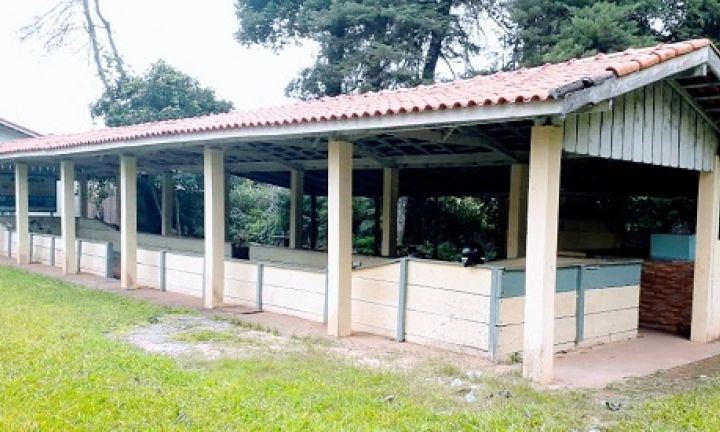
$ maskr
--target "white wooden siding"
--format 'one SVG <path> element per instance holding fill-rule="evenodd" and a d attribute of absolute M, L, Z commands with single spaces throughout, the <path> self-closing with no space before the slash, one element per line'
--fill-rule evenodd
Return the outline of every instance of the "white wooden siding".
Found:
<path fill-rule="evenodd" d="M 717 151 L 719 140 L 715 130 L 666 82 L 659 82 L 615 98 L 611 111 L 573 114 L 567 116 L 565 123 L 564 150 L 571 153 L 702 171 L 712 170 L 712 160 Z"/>

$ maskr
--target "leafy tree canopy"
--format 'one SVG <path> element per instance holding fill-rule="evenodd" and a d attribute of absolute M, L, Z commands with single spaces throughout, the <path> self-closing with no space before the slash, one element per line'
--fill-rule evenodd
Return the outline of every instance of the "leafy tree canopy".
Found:
<path fill-rule="evenodd" d="M 447 64 L 459 63 L 463 65 L 463 73 L 473 73 L 471 57 L 479 52 L 482 46 L 481 16 L 501 16 L 499 0 L 423 0 L 235 0 L 240 27 L 235 37 L 243 44 L 258 44 L 278 49 L 290 43 L 305 40 L 315 41 L 320 47 L 315 64 L 301 72 L 300 76 L 289 84 L 286 91 L 291 96 L 307 98 L 403 87 L 434 81 L 438 62 L 443 61 Z"/>
<path fill-rule="evenodd" d="M 165 120 L 228 112 L 234 108 L 232 102 L 216 98 L 214 90 L 204 87 L 195 79 L 160 60 L 151 66 L 143 76 L 130 76 L 124 80 L 117 80 L 91 107 L 92 117 L 103 117 L 106 126 L 118 126 L 135 124 L 153 121 Z"/>

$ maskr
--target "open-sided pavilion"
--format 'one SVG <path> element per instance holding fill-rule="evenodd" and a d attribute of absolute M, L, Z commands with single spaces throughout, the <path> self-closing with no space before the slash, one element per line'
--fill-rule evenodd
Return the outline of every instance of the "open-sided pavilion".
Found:
<path fill-rule="evenodd" d="M 720 105 L 720 56 L 708 40 L 694 40 L 404 90 L 335 97 L 256 110 L 63 135 L 14 140 L 0 146 L 2 169 L 14 172 L 16 193 L 15 254 L 20 263 L 30 262 L 34 247 L 28 221 L 29 178 L 39 173 L 58 172 L 61 183 L 61 263 L 65 273 L 79 272 L 74 205 L 74 181 L 95 177 L 118 176 L 121 193 L 120 253 L 122 286 L 131 289 L 146 283 L 137 273 L 147 264 L 138 251 L 136 180 L 138 173 L 163 176 L 162 233 L 171 233 L 171 171 L 204 172 L 205 234 L 200 283 L 206 308 L 226 302 L 231 285 L 239 280 L 228 274 L 241 265 L 226 258 L 226 173 L 291 187 L 290 248 L 301 248 L 303 194 L 328 195 L 328 253 L 324 307 L 329 335 L 348 336 L 355 327 L 370 331 L 387 327 L 369 318 L 359 328 L 353 321 L 360 290 L 376 292 L 380 300 L 391 290 L 400 340 L 414 327 L 430 326 L 450 302 L 442 296 L 463 295 L 456 303 L 480 296 L 487 300 L 474 311 L 485 318 L 469 319 L 467 326 L 438 325 L 424 333 L 418 329 L 417 341 L 426 342 L 447 338 L 460 347 L 471 347 L 476 335 L 456 336 L 464 332 L 482 332 L 485 350 L 495 358 L 513 331 L 521 347 L 525 377 L 542 383 L 552 379 L 553 357 L 559 341 L 576 343 L 591 326 L 588 298 L 595 295 L 606 304 L 622 302 L 625 295 L 599 288 L 626 287 L 635 309 L 639 280 L 637 263 L 627 261 L 606 263 L 586 262 L 571 268 L 558 261 L 558 222 L 561 191 L 584 191 L 697 194 L 697 234 L 691 340 L 705 343 L 720 337 L 720 283 L 716 276 L 720 210 L 720 169 L 717 155 Z M 382 280 L 383 269 L 353 271 L 352 230 L 352 194 L 382 194 L 382 256 L 396 256 L 397 197 L 429 190 L 435 195 L 499 191 L 509 193 L 507 258 L 526 257 L 519 263 L 470 269 L 427 262 L 389 261 L 398 277 Z M 564 318 L 572 315 L 572 336 L 563 340 Z M 610 342 L 618 332 L 607 331 L 601 340 Z M 262 288 L 262 267 L 252 281 Z M 599 268 L 604 272 L 601 278 L 585 271 Z M 422 311 L 424 318 L 413 318 L 409 311 Z M 387 287 L 369 284 L 380 281 L 393 282 Z M 572 305 L 569 316 L 557 312 Z"/>

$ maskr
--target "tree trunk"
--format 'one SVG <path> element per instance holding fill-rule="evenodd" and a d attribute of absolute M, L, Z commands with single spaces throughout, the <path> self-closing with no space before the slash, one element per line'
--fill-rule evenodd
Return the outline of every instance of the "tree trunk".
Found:
<path fill-rule="evenodd" d="M 430 42 L 426 56 L 424 67 L 422 73 L 422 81 L 426 83 L 434 83 L 437 64 L 442 53 L 442 46 L 447 33 L 447 28 L 444 27 L 431 32 Z M 439 11 L 442 17 L 449 17 L 453 0 L 443 0 L 439 5 Z"/>
<path fill-rule="evenodd" d="M 90 40 L 90 44 L 98 75 L 106 91 L 111 92 L 111 87 L 110 82 L 107 76 L 102 60 L 101 48 L 100 48 L 95 27 L 95 23 L 93 20 L 89 4 L 89 0 L 82 0 L 83 7 L 83 11 L 85 19 L 85 28 Z"/>
<path fill-rule="evenodd" d="M 407 211 L 408 201 L 408 197 L 401 197 L 398 199 L 397 222 L 397 245 L 404 245 L 404 238 L 406 225 Z"/>
<path fill-rule="evenodd" d="M 101 21 L 105 30 L 109 45 L 110 45 L 114 62 L 114 66 L 123 82 L 127 77 L 124 67 L 124 63 L 122 58 L 120 55 L 115 41 L 110 22 L 105 18 L 101 11 L 100 4 L 100 0 L 94 0 L 96 14 Z"/>

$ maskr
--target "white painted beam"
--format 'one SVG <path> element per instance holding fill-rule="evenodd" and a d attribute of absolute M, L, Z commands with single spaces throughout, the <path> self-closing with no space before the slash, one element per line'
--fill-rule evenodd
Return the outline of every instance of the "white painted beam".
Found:
<path fill-rule="evenodd" d="M 224 254 L 225 226 L 225 203 L 224 184 L 225 180 L 224 165 L 224 154 L 222 150 L 207 147 L 204 151 L 204 227 L 205 237 L 204 241 L 205 263 L 204 291 L 204 307 L 210 309 L 220 306 L 224 298 L 224 272 L 225 258 Z"/>
<path fill-rule="evenodd" d="M 383 171 L 383 188 L 382 211 L 382 232 L 381 255 L 387 257 L 393 257 L 397 255 L 397 210 L 399 194 L 399 169 L 395 168 L 385 168 Z"/>
<path fill-rule="evenodd" d="M 137 162 L 135 156 L 126 156 L 124 155 L 120 157 L 120 221 L 121 287 L 125 289 L 133 289 L 137 288 Z"/>
<path fill-rule="evenodd" d="M 30 261 L 30 245 L 29 222 L 29 212 L 28 169 L 27 164 L 21 163 L 15 164 L 15 189 L 16 221 L 17 243 L 17 260 L 18 264 L 28 264 Z"/>
<path fill-rule="evenodd" d="M 720 281 L 715 276 L 718 257 L 716 253 L 720 228 L 720 160 L 715 155 L 713 172 L 699 172 L 699 185 L 697 205 L 696 244 L 694 271 L 694 284 L 691 327 L 691 340 L 697 342 L 709 342 L 720 338 Z"/>
<path fill-rule="evenodd" d="M 163 173 L 161 181 L 161 236 L 168 236 L 172 234 L 173 203 L 174 184 L 173 175 L 172 173 Z"/>
<path fill-rule="evenodd" d="M 76 225 L 74 199 L 75 195 L 75 167 L 72 161 L 64 160 L 60 162 L 61 180 L 61 230 L 62 240 L 63 262 L 62 268 L 64 274 L 77 274 L 79 270 L 77 267 L 76 252 Z"/>
<path fill-rule="evenodd" d="M 527 200 L 529 175 L 528 166 L 523 164 L 516 164 L 511 166 L 509 195 L 507 239 L 507 245 L 506 250 L 508 259 L 517 258 L 525 255 L 525 246 L 527 231 Z"/>
<path fill-rule="evenodd" d="M 560 179 L 563 132 L 562 127 L 552 126 L 534 126 L 532 130 L 529 173 L 528 218 L 525 292 L 524 326 L 523 376 L 535 382 L 546 383 L 552 380 L 553 368 L 554 321 L 559 201 Z"/>
<path fill-rule="evenodd" d="M 303 200 L 304 178 L 304 172 L 299 170 L 291 170 L 290 199 L 290 216 L 289 239 L 289 247 L 293 249 L 301 249 L 303 245 L 302 239 L 303 235 Z"/>
<path fill-rule="evenodd" d="M 328 145 L 328 245 L 328 334 L 338 337 L 351 335 L 352 301 L 352 198 L 353 143 L 345 142 L 331 139 Z"/>

